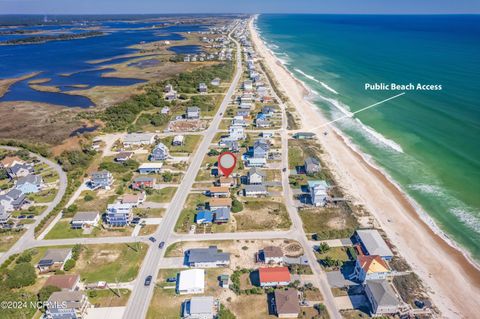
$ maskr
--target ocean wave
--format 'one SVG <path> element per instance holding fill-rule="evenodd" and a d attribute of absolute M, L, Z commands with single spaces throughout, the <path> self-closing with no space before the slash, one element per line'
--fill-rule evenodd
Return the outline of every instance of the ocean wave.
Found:
<path fill-rule="evenodd" d="M 317 83 L 318 83 L 327 90 L 335 94 L 338 94 L 338 92 L 329 86 L 325 83 L 317 79 L 313 76 L 308 74 L 297 68 L 294 68 L 295 71 L 301 74 L 307 78 Z"/>
<path fill-rule="evenodd" d="M 451 214 L 455 216 L 464 224 L 476 233 L 480 233 L 480 218 L 477 216 L 475 216 L 475 210 L 472 209 L 455 197 L 449 194 L 446 189 L 442 188 L 441 186 L 429 184 L 413 184 L 406 186 L 410 189 L 438 198 L 442 203 L 446 203 L 451 207 L 447 209 Z"/>
<path fill-rule="evenodd" d="M 404 153 L 402 147 L 394 141 L 385 137 L 380 133 L 375 130 L 371 127 L 365 124 L 357 118 L 353 118 L 351 113 L 347 106 L 335 99 L 325 97 L 321 95 L 316 95 L 320 98 L 328 102 L 332 105 L 345 116 L 349 116 L 345 120 L 341 120 L 343 125 L 349 125 L 353 129 L 355 125 L 358 126 L 358 132 L 367 134 L 362 134 L 366 137 L 372 137 L 374 138 L 369 140 L 377 145 L 383 145 L 399 153 Z M 347 122 L 347 119 L 350 119 L 354 121 Z M 374 143 L 379 141 L 380 143 Z"/>

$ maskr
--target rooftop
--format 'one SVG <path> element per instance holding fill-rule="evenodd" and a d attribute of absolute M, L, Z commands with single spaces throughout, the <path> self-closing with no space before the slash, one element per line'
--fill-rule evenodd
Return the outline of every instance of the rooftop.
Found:
<path fill-rule="evenodd" d="M 275 305 L 277 314 L 286 314 L 299 313 L 300 311 L 299 301 L 298 294 L 297 290 L 291 288 L 284 290 L 275 290 L 274 293 Z"/>
<path fill-rule="evenodd" d="M 360 239 L 367 251 L 369 255 L 390 256 L 394 256 L 391 250 L 381 236 L 379 232 L 375 229 L 364 229 L 362 230 L 357 230 L 356 233 Z"/>
<path fill-rule="evenodd" d="M 192 263 L 201 262 L 212 262 L 230 260 L 230 253 L 224 253 L 218 250 L 217 246 L 211 246 L 207 248 L 196 248 L 188 250 L 188 258 L 189 262 L 194 262 Z"/>
<path fill-rule="evenodd" d="M 261 283 L 276 282 L 288 282 L 291 280 L 291 276 L 288 267 L 275 267 L 267 268 L 263 267 L 258 269 L 260 281 Z"/>

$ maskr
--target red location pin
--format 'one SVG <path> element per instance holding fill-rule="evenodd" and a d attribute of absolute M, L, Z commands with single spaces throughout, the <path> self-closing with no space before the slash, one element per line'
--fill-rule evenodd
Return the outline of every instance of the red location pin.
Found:
<path fill-rule="evenodd" d="M 236 165 L 236 158 L 234 154 L 230 152 L 224 152 L 219 155 L 218 160 L 218 167 L 225 177 L 227 177 L 231 174 L 234 169 Z"/>

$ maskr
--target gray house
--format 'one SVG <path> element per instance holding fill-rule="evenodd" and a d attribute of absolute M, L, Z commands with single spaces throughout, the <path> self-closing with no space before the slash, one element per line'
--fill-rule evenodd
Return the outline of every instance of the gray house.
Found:
<path fill-rule="evenodd" d="M 156 145 L 156 146 L 153 150 L 150 156 L 150 160 L 153 161 L 162 161 L 167 159 L 169 155 L 169 151 L 167 146 L 165 144 L 161 143 L 160 143 Z"/>
<path fill-rule="evenodd" d="M 218 267 L 224 267 L 230 264 L 230 254 L 221 252 L 216 246 L 210 246 L 207 248 L 200 248 L 190 249 L 186 255 L 188 260 L 187 264 L 191 267 L 207 268 Z"/>
<path fill-rule="evenodd" d="M 48 271 L 54 269 L 62 269 L 65 262 L 72 257 L 72 249 L 68 248 L 60 248 L 56 249 L 48 249 L 45 254 L 43 258 L 38 262 L 37 266 L 41 272 Z"/>
<path fill-rule="evenodd" d="M 7 211 L 6 211 L 4 207 L 0 205 L 0 224 L 4 224 L 7 223 L 11 215 L 11 213 Z"/>
<path fill-rule="evenodd" d="M 248 183 L 252 185 L 258 184 L 262 184 L 264 182 L 266 175 L 266 173 L 258 168 L 256 167 L 252 167 L 248 172 L 247 176 L 248 180 Z"/>
<path fill-rule="evenodd" d="M 267 141 L 263 139 L 256 140 L 253 146 L 253 157 L 256 158 L 266 158 L 268 155 L 269 149 L 270 147 Z"/>
<path fill-rule="evenodd" d="M 247 197 L 261 197 L 268 196 L 269 194 L 267 188 L 262 184 L 257 184 L 255 185 L 245 185 L 243 190 L 244 192 L 244 196 Z"/>
<path fill-rule="evenodd" d="M 113 183 L 113 177 L 111 173 L 105 170 L 102 171 L 91 173 L 91 187 L 94 188 L 100 188 L 109 189 L 110 187 Z"/>
<path fill-rule="evenodd" d="M 304 164 L 305 170 L 307 174 L 314 174 L 320 171 L 321 167 L 319 160 L 313 157 L 307 157 L 305 160 Z"/>
<path fill-rule="evenodd" d="M 372 316 L 373 317 L 381 316 L 389 314 L 394 314 L 398 312 L 402 304 L 401 303 L 390 285 L 386 280 L 382 279 L 383 280 L 367 280 L 365 287 L 365 292 L 371 306 Z"/>
<path fill-rule="evenodd" d="M 216 309 L 216 304 L 214 298 L 211 296 L 203 296 L 201 297 L 193 297 L 189 300 L 186 300 L 183 304 L 182 318 L 187 319 L 212 319 L 215 317 Z"/>
<path fill-rule="evenodd" d="M 200 108 L 196 106 L 191 106 L 193 107 L 187 107 L 186 116 L 187 119 L 199 119 L 200 117 Z"/>

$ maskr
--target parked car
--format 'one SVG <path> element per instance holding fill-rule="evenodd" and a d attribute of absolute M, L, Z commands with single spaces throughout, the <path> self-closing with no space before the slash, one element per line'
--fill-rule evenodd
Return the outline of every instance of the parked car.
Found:
<path fill-rule="evenodd" d="M 149 286 L 150 285 L 152 280 L 152 276 L 150 275 L 146 277 L 144 284 L 145 286 Z"/>
<path fill-rule="evenodd" d="M 166 282 L 171 283 L 178 281 L 177 280 L 177 278 L 175 277 L 171 277 L 169 278 L 168 279 L 167 277 Z"/>
<path fill-rule="evenodd" d="M 164 247 L 165 243 L 163 240 L 162 242 L 160 242 L 158 247 L 161 249 Z"/>
<path fill-rule="evenodd" d="M 152 237 L 149 237 L 149 240 L 152 242 L 156 242 L 156 238 Z"/>

